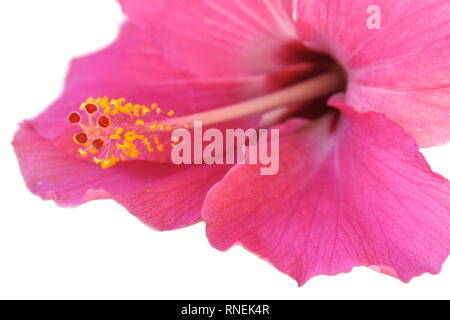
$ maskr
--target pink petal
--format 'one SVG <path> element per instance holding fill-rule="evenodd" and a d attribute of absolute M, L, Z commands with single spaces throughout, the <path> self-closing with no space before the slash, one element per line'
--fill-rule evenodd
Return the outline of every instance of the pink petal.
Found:
<path fill-rule="evenodd" d="M 164 0 L 153 1 L 120 0 L 126 14 L 136 23 L 148 31 L 148 35 L 152 37 L 161 48 L 165 58 L 170 64 L 197 74 L 208 75 L 232 75 L 250 73 L 257 74 L 275 71 L 287 64 L 283 57 L 283 46 L 297 40 L 292 17 L 293 4 L 292 0 Z"/>
<path fill-rule="evenodd" d="M 226 78 L 196 77 L 190 73 L 179 71 L 169 66 L 164 62 L 147 35 L 133 24 L 125 23 L 117 40 L 106 49 L 88 56 L 73 60 L 68 76 L 65 90 L 61 97 L 31 123 L 35 131 L 44 138 L 49 140 L 67 154 L 80 158 L 77 152 L 78 147 L 72 140 L 73 135 L 79 131 L 78 127 L 69 125 L 66 117 L 73 111 L 77 110 L 82 102 L 91 97 L 100 97 L 107 96 L 111 98 L 125 97 L 129 102 L 148 105 L 156 102 L 166 111 L 175 110 L 176 117 L 230 104 L 256 96 L 267 90 L 266 80 L 258 76 L 253 76 Z M 170 151 L 167 147 L 165 152 L 146 153 L 139 159 L 161 162 L 170 162 Z M 224 128 L 245 127 L 254 125 L 259 121 L 259 117 L 251 117 L 224 124 Z M 161 138 L 163 143 L 168 142 L 169 137 Z"/>
<path fill-rule="evenodd" d="M 226 250 L 238 243 L 270 262 L 281 271 L 288 274 L 302 284 L 312 277 L 319 275 L 333 275 L 343 272 L 349 272 L 354 266 L 378 266 L 378 270 L 406 281 L 425 272 L 438 273 L 450 250 L 450 182 L 432 172 L 412 138 L 408 136 L 396 125 L 385 117 L 375 113 L 359 114 L 339 103 L 342 114 L 337 127 L 332 116 L 307 124 L 293 120 L 281 128 L 282 136 L 280 143 L 280 172 L 273 176 L 260 176 L 260 167 L 256 165 L 237 165 L 208 193 L 202 213 L 207 225 L 207 234 L 212 245 L 219 250 Z"/>
<path fill-rule="evenodd" d="M 407 1 L 382 0 L 378 1 L 364 0 L 326 0 L 322 1 L 300 0 L 298 6 L 298 27 L 299 35 L 310 48 L 326 52 L 332 55 L 347 69 L 349 80 L 347 103 L 360 112 L 375 111 L 383 113 L 401 126 L 418 140 L 420 146 L 426 147 L 450 142 L 450 77 L 450 38 L 449 34 L 450 18 L 449 0 L 424 1 L 412 4 Z M 367 26 L 367 20 L 370 15 L 366 13 L 367 8 L 375 4 L 381 8 L 381 30 L 370 30 Z"/>
<path fill-rule="evenodd" d="M 207 191 L 218 181 L 222 178 L 229 168 L 228 166 L 177 166 L 165 164 L 159 164 L 143 161 L 128 163 L 123 163 L 107 170 L 103 170 L 95 164 L 69 157 L 47 140 L 39 136 L 29 123 L 24 123 L 16 135 L 14 143 L 15 150 L 19 160 L 20 166 L 28 187 L 32 192 L 46 200 L 53 200 L 62 206 L 74 206 L 97 199 L 113 199 L 121 204 L 142 221 L 148 225 L 159 230 L 171 230 L 192 224 L 200 220 L 200 210 Z"/>
<path fill-rule="evenodd" d="M 260 94 L 266 90 L 263 77 L 212 78 L 208 77 L 198 78 L 189 73 L 179 71 L 166 65 L 153 45 L 149 40 L 148 36 L 133 24 L 127 23 L 123 28 L 117 40 L 109 47 L 99 52 L 73 61 L 67 79 L 65 91 L 59 99 L 49 108 L 33 121 L 34 128 L 44 138 L 52 140 L 58 139 L 68 128 L 67 117 L 70 112 L 78 109 L 79 105 L 89 97 L 100 97 L 107 96 L 111 98 L 125 97 L 130 102 L 148 105 L 152 103 L 157 103 L 167 111 L 173 109 L 178 116 L 222 106 L 253 97 Z"/>

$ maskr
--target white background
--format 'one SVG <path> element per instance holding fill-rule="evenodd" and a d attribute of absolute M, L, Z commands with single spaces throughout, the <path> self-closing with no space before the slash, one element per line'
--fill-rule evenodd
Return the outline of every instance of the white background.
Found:
<path fill-rule="evenodd" d="M 289 299 L 376 298 L 396 299 L 421 298 L 429 299 L 450 298 L 450 263 L 445 263 L 442 274 L 435 276 L 425 275 L 407 284 L 364 268 L 357 268 L 352 273 L 333 277 L 322 276 L 313 279 L 303 287 L 298 288 L 296 282 L 241 248 L 235 248 L 227 253 L 217 252 L 209 246 L 204 234 L 204 224 L 173 232 L 159 233 L 147 228 L 122 208 L 110 201 L 93 202 L 76 209 L 61 209 L 51 202 L 44 202 L 29 193 L 22 180 L 11 144 L 12 138 L 19 122 L 40 112 L 61 92 L 68 61 L 75 56 L 94 51 L 112 41 L 123 18 L 118 4 L 111 0 L 18 0 L 0 2 L 0 204 L 0 298 L 23 298 L 64 299 L 68 298 L 175 299 Z M 450 145 L 426 151 L 427 158 L 436 171 L 450 178 Z"/>

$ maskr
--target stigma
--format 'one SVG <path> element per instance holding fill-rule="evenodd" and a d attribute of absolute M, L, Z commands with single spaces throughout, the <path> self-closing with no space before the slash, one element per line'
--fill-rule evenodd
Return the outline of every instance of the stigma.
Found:
<path fill-rule="evenodd" d="M 90 98 L 81 104 L 79 109 L 69 114 L 67 120 L 72 125 L 78 127 L 79 131 L 73 135 L 73 140 L 79 147 L 78 151 L 81 156 L 87 158 L 104 169 L 110 168 L 121 162 L 141 159 L 145 153 L 162 152 L 169 147 L 173 147 L 173 143 L 161 139 L 160 135 L 172 131 L 173 127 L 166 121 L 175 114 L 173 110 L 165 112 L 155 104 L 148 106 L 130 103 L 123 98 L 117 99 L 111 99 L 104 97 L 99 99 Z"/>

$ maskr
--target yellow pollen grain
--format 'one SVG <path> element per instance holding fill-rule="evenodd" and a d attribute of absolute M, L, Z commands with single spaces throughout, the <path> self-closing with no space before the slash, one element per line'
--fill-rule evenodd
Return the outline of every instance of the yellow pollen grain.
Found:
<path fill-rule="evenodd" d="M 148 147 L 152 144 L 150 142 L 147 138 L 143 138 L 145 139 L 142 139 L 143 144 L 147 147 Z"/>
<path fill-rule="evenodd" d="M 110 168 L 110 161 L 108 160 L 103 160 L 101 163 L 101 165 L 102 169 L 106 169 Z"/>
<path fill-rule="evenodd" d="M 88 156 L 88 152 L 87 152 L 84 150 L 80 148 L 79 150 L 78 148 L 78 152 L 79 152 L 81 156 L 86 157 Z"/>
<path fill-rule="evenodd" d="M 120 110 L 120 109 L 117 103 L 113 103 L 114 108 L 111 110 L 110 114 L 113 115 L 113 116 L 118 114 Z M 107 108 L 111 109 L 111 108 L 109 105 Z"/>
<path fill-rule="evenodd" d="M 121 136 L 117 134 L 112 134 L 114 135 L 110 135 L 110 139 L 113 140 L 120 140 L 121 138 Z"/>
<path fill-rule="evenodd" d="M 124 139 L 129 142 L 132 142 L 136 140 L 136 135 L 135 131 L 127 131 L 125 134 Z"/>
<path fill-rule="evenodd" d="M 133 159 L 137 159 L 139 157 L 140 153 L 140 152 L 134 149 L 131 149 L 127 151 L 126 155 Z"/>
<path fill-rule="evenodd" d="M 142 106 L 142 116 L 144 117 L 152 110 L 147 107 L 146 106 Z"/>

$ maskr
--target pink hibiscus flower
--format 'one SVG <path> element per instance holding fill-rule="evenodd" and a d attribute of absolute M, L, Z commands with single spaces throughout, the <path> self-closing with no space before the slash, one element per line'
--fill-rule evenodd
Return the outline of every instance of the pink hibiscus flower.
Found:
<path fill-rule="evenodd" d="M 150 226 L 162 230 L 174 229 L 205 219 L 211 245 L 225 251 L 238 242 L 302 284 L 315 275 L 348 272 L 355 266 L 369 266 L 405 281 L 425 272 L 437 273 L 448 255 L 450 247 L 450 182 L 432 171 L 417 148 L 445 143 L 450 140 L 449 83 L 450 64 L 449 5 L 446 0 L 413 5 L 406 1 L 378 0 L 382 13 L 383 28 L 374 30 L 367 28 L 367 9 L 373 1 L 317 0 L 120 0 L 129 19 L 116 42 L 104 51 L 73 61 L 63 96 L 37 118 L 22 124 L 14 143 L 23 174 L 31 191 L 64 206 L 71 206 L 102 198 L 113 198 Z M 261 176 L 259 165 L 172 165 L 164 148 L 168 138 L 162 135 L 159 152 L 150 152 L 147 137 L 155 137 L 147 131 L 140 135 L 140 123 L 120 115 L 135 110 L 146 123 L 144 104 L 153 102 L 173 108 L 179 123 L 201 120 L 227 128 L 267 125 L 275 125 L 281 130 L 279 175 Z M 107 153 L 107 157 L 88 155 L 92 148 L 100 150 L 115 145 L 112 140 L 96 137 L 104 126 L 118 134 L 126 149 Z M 114 100 L 120 116 L 111 116 L 108 99 L 90 100 L 82 105 L 84 114 L 72 113 L 90 96 L 123 97 L 140 105 L 123 105 L 120 100 Z M 79 155 L 72 139 L 74 133 L 76 142 L 88 145 Z M 123 138 L 121 129 L 133 133 L 131 141 Z M 90 103 L 97 106 L 95 119 L 90 113 Z M 104 170 L 83 155 L 109 169 Z M 143 144 L 128 144 L 140 138 Z"/>

